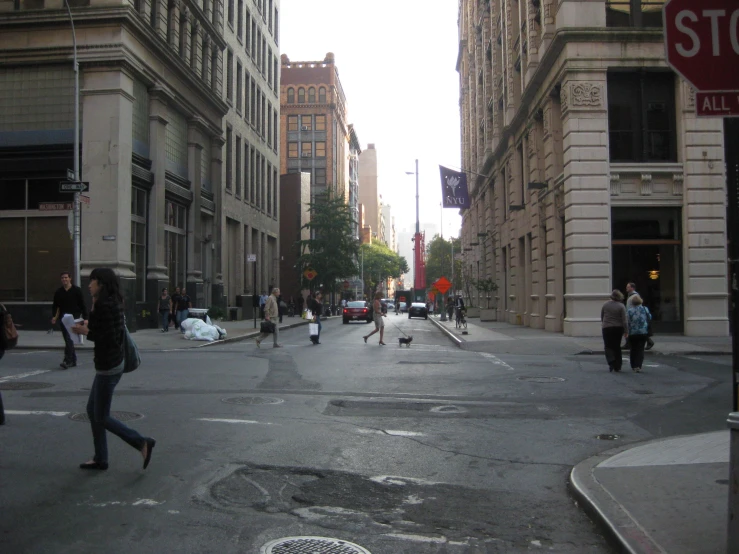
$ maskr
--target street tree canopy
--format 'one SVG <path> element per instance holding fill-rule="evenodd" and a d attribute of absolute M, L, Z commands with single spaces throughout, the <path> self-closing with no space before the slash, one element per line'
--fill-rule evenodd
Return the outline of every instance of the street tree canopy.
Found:
<path fill-rule="evenodd" d="M 310 221 L 302 227 L 310 231 L 310 239 L 299 241 L 301 255 L 297 263 L 302 272 L 309 268 L 318 273 L 312 284 L 321 283 L 327 291 L 335 291 L 338 281 L 358 274 L 357 260 L 359 249 L 359 242 L 353 237 L 354 221 L 352 213 L 343 196 L 321 196 L 307 206 L 311 214 Z M 304 287 L 309 285 L 304 281 Z"/>
<path fill-rule="evenodd" d="M 454 245 L 454 251 L 455 255 L 461 254 L 461 244 L 459 238 L 452 238 L 449 242 L 438 235 L 435 235 L 426 247 L 426 280 L 428 287 L 442 276 L 451 281 L 453 276 L 457 282 L 462 275 L 461 271 L 462 267 L 461 261 L 456 260 L 453 273 L 451 264 L 452 254 L 452 242 Z M 460 288 L 458 284 L 453 284 L 452 290 L 456 290 Z"/>
<path fill-rule="evenodd" d="M 389 278 L 399 278 L 403 274 L 409 271 L 408 263 L 405 258 L 392 251 L 389 247 L 382 243 L 378 242 L 370 244 L 365 244 L 361 245 L 361 251 L 360 260 L 363 260 L 363 273 L 365 284 L 365 294 L 371 295 L 371 292 L 377 289 L 379 283 Z"/>

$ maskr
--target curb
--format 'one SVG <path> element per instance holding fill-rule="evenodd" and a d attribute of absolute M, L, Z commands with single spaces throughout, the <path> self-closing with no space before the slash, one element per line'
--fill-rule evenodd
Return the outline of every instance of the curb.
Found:
<path fill-rule="evenodd" d="M 456 347 L 462 348 L 462 345 L 466 342 L 439 322 L 437 322 L 433 317 L 428 319 L 449 338 Z"/>
<path fill-rule="evenodd" d="M 261 333 L 258 329 L 247 334 L 230 337 L 220 340 L 205 343 L 200 345 L 194 346 L 191 348 L 201 348 L 244 341 L 258 337 Z M 309 323 L 307 320 L 301 320 L 301 322 L 285 325 L 279 328 L 280 331 L 292 329 L 305 325 Z"/>
<path fill-rule="evenodd" d="M 699 355 L 708 356 L 713 356 L 732 355 L 732 351 L 720 351 L 716 350 L 702 351 L 667 352 L 664 352 L 653 350 L 645 352 L 645 356 L 661 355 L 666 356 L 695 356 Z M 605 351 L 585 349 L 574 354 L 575 356 L 586 355 L 605 355 Z M 629 351 L 626 349 L 621 349 L 625 352 Z"/>
<path fill-rule="evenodd" d="M 638 442 L 609 450 L 580 462 L 571 470 L 567 487 L 577 504 L 605 533 L 607 540 L 628 554 L 655 554 L 665 552 L 647 532 L 593 475 L 593 471 L 599 464 L 620 453 L 639 446 L 662 440 L 658 439 Z"/>

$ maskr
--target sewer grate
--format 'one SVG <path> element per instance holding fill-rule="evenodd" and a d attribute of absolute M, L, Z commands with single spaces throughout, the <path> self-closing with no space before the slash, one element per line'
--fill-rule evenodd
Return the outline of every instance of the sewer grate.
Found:
<path fill-rule="evenodd" d="M 595 436 L 596 439 L 601 440 L 610 440 L 608 441 L 616 440 L 620 439 L 622 437 L 621 435 L 613 434 L 600 434 Z"/>
<path fill-rule="evenodd" d="M 55 386 L 53 385 L 55 384 L 40 382 L 8 381 L 0 383 L 0 390 L 28 390 L 48 388 Z"/>
<path fill-rule="evenodd" d="M 565 378 L 558 377 L 536 376 L 523 376 L 516 379 L 527 382 L 544 383 L 557 383 L 566 381 Z"/>
<path fill-rule="evenodd" d="M 283 399 L 271 397 L 247 396 L 241 396 L 243 397 L 222 398 L 222 402 L 231 404 L 250 405 L 270 405 L 284 403 Z"/>
<path fill-rule="evenodd" d="M 309 536 L 297 536 L 278 539 L 270 542 L 264 545 L 261 550 L 262 554 L 371 554 L 369 551 L 353 543 L 332 538 Z"/>
<path fill-rule="evenodd" d="M 135 412 L 114 411 L 109 413 L 111 417 L 120 421 L 129 421 L 145 417 L 143 415 Z M 71 420 L 79 422 L 89 422 L 88 414 L 84 413 L 73 413 L 68 416 Z"/>
<path fill-rule="evenodd" d="M 654 394 L 653 391 L 644 389 L 636 389 L 638 390 L 632 390 L 633 394 L 648 395 Z"/>

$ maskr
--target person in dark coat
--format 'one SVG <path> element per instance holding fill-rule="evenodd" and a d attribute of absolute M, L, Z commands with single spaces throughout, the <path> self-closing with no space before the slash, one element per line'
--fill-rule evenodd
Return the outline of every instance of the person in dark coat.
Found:
<path fill-rule="evenodd" d="M 68 314 L 72 315 L 75 319 L 80 318 L 87 319 L 88 313 L 80 287 L 73 285 L 71 279 L 71 274 L 65 271 L 60 274 L 62 285 L 54 294 L 52 309 L 53 316 L 51 320 L 52 325 L 59 323 L 65 343 L 65 348 L 64 359 L 59 365 L 63 369 L 76 366 L 77 360 L 74 344 L 67 329 L 61 321 L 64 315 Z"/>
<path fill-rule="evenodd" d="M 628 328 L 626 308 L 623 303 L 623 295 L 619 290 L 614 289 L 609 300 L 603 306 L 601 311 L 602 331 L 606 361 L 611 372 L 617 372 L 621 371 L 622 365 L 622 357 L 621 338 L 628 336 Z"/>
<path fill-rule="evenodd" d="M 108 452 L 106 431 L 112 432 L 142 454 L 144 470 L 148 466 L 156 441 L 152 438 L 144 437 L 110 415 L 113 393 L 123 373 L 124 367 L 123 341 L 124 337 L 124 325 L 123 302 L 117 277 L 111 268 L 98 268 L 91 271 L 89 289 L 93 299 L 93 307 L 88 321 L 76 325 L 71 329 L 76 333 L 87 336 L 94 344 L 94 362 L 96 373 L 91 389 L 87 405 L 87 414 L 91 424 L 95 454 L 89 461 L 82 463 L 79 467 L 86 470 L 108 470 Z"/>

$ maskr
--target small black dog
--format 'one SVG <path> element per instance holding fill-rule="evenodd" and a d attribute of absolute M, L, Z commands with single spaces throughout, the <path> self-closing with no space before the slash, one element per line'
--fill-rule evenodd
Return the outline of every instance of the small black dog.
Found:
<path fill-rule="evenodd" d="M 399 347 L 405 344 L 409 347 L 411 346 L 411 342 L 413 341 L 413 336 L 409 336 L 406 338 L 402 337 L 398 338 L 399 343 Z"/>

